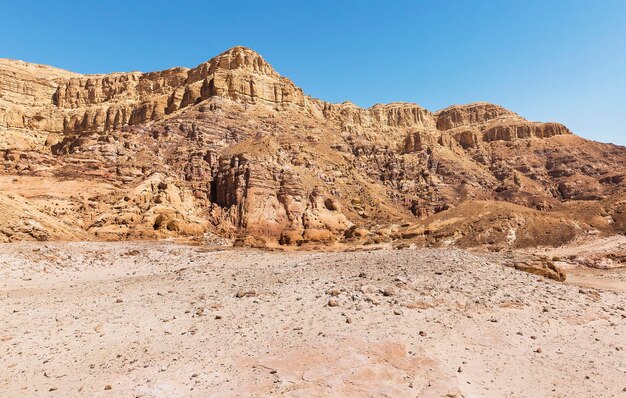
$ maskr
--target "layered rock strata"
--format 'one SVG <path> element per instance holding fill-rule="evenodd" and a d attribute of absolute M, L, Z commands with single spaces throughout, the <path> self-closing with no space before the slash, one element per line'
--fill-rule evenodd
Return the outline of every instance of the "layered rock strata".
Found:
<path fill-rule="evenodd" d="M 292 81 L 280 75 L 260 55 L 245 47 L 235 47 L 192 69 L 174 68 L 164 71 L 82 75 L 46 66 L 0 59 L 0 155 L 4 190 L 28 205 L 16 206 L 16 212 L 31 212 L 30 221 L 58 219 L 57 234 L 32 233 L 34 239 L 84 234 L 94 239 L 149 238 L 214 234 L 248 244 L 328 244 L 338 242 L 372 245 L 410 239 L 425 245 L 455 245 L 528 246 L 546 242 L 546 234 L 555 234 L 548 244 L 559 244 L 585 233 L 623 233 L 626 178 L 626 148 L 581 139 L 559 123 L 532 122 L 500 106 L 486 103 L 452 106 L 434 113 L 413 103 L 380 104 L 364 109 L 350 103 L 333 104 L 307 96 Z M 23 182 L 43 178 L 51 184 L 73 183 L 61 196 L 25 190 Z M 4 239 L 25 239 L 28 233 L 10 233 L 23 217 L 17 214 L 11 227 L 4 227 Z"/>

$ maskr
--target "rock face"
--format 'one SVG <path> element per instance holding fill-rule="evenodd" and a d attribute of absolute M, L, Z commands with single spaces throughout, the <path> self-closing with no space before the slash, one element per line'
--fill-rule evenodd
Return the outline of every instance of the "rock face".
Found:
<path fill-rule="evenodd" d="M 339 243 L 374 244 L 410 239 L 428 245 L 490 245 L 499 247 L 559 244 L 585 233 L 624 233 L 626 192 L 626 148 L 589 141 L 574 135 L 562 124 L 531 122 L 500 106 L 484 103 L 449 107 L 434 113 L 411 103 L 393 103 L 364 109 L 350 103 L 333 104 L 306 96 L 293 82 L 277 73 L 260 55 L 245 47 L 235 47 L 192 69 L 175 68 L 160 72 L 81 75 L 46 66 L 0 59 L 0 182 L 4 193 L 15 195 L 23 205 L 7 208 L 15 217 L 0 228 L 4 240 L 72 238 L 81 234 L 81 239 L 151 238 L 215 234 L 250 245 Z M 45 221 L 30 234 L 19 227 L 28 212 Z M 33 180 L 69 188 L 63 191 L 27 188 Z"/>
<path fill-rule="evenodd" d="M 553 136 L 571 134 L 565 126 L 557 123 L 537 123 L 529 122 L 512 112 L 496 105 L 485 103 L 477 103 L 463 106 L 453 106 L 440 111 L 435 114 L 438 129 L 464 148 L 477 147 L 480 142 L 501 141 L 510 141 L 528 138 L 548 138 Z"/>
<path fill-rule="evenodd" d="M 50 133 L 106 132 L 163 118 L 167 115 L 215 96 L 245 101 L 278 104 L 304 104 L 304 94 L 291 81 L 278 75 L 257 53 L 242 47 L 236 47 L 193 69 L 179 68 L 150 73 L 118 73 L 107 75 L 78 75 L 44 66 L 27 64 L 18 61 L 0 60 L 0 70 L 3 118 L 0 120 L 7 128 L 37 130 Z"/>

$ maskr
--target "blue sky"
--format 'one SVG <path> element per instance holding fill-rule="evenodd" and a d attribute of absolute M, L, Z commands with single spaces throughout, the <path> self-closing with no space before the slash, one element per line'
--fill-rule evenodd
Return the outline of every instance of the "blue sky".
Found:
<path fill-rule="evenodd" d="M 531 120 L 563 122 L 576 133 L 587 138 L 626 145 L 626 1 L 618 0 L 526 0 L 340 1 L 159 1 L 73 1 L 3 1 L 0 5 L 0 57 L 43 63 L 83 73 L 99 73 L 136 70 L 149 71 L 178 66 L 192 67 L 235 45 L 244 45 L 255 49 L 282 74 L 287 76 L 312 96 L 335 102 L 349 100 L 361 106 L 397 101 L 415 102 L 433 111 L 454 104 L 484 101 L 500 104 Z"/>

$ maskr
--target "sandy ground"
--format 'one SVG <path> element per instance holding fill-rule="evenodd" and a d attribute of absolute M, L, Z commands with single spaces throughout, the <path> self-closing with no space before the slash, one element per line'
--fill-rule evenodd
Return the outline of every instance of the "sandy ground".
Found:
<path fill-rule="evenodd" d="M 588 286 L 556 282 L 501 266 L 495 258 L 457 250 L 386 250 L 340 253 L 275 253 L 246 250 L 211 251 L 205 248 L 166 243 L 21 243 L 0 245 L 0 397 L 9 397 L 404 397 L 626 397 L 626 293 L 623 289 L 626 271 L 611 270 L 610 285 Z"/>

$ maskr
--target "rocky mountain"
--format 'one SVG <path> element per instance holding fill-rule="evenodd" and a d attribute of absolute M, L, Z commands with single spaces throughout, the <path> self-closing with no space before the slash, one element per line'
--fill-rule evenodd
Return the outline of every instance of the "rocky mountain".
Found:
<path fill-rule="evenodd" d="M 0 209 L 0 241 L 78 239 L 109 240 L 175 237 L 233 240 L 241 244 L 266 246 L 287 245 L 414 243 L 425 245 L 488 246 L 495 249 L 563 244 L 583 234 L 626 234 L 626 148 L 582 139 L 560 123 L 531 122 L 500 106 L 486 103 L 452 106 L 434 113 L 413 103 L 378 104 L 366 110 L 348 102 L 336 104 L 310 98 L 288 78 L 281 76 L 258 53 L 243 47 L 235 47 L 192 69 L 176 68 L 158 72 L 81 75 L 43 65 L 0 59 Z"/>

